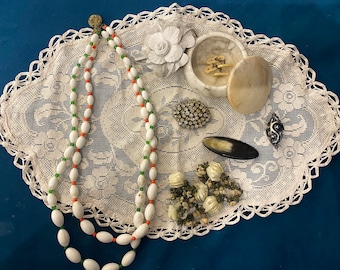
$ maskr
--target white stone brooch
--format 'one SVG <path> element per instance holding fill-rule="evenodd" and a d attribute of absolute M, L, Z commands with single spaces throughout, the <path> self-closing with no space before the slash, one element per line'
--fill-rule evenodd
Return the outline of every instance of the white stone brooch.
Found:
<path fill-rule="evenodd" d="M 157 76 L 162 77 L 167 77 L 182 67 L 188 62 L 189 58 L 185 51 L 188 48 L 192 48 L 195 44 L 195 37 L 192 30 L 183 30 L 175 26 L 167 26 L 167 27 L 158 32 L 151 34 L 146 41 L 143 50 L 147 58 L 147 66 L 154 71 Z"/>

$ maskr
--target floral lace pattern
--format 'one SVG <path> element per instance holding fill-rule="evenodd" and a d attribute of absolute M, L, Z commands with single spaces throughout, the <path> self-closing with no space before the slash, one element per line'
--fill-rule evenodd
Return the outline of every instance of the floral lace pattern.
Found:
<path fill-rule="evenodd" d="M 203 235 L 236 223 L 242 218 L 249 219 L 256 215 L 265 217 L 274 212 L 283 212 L 291 205 L 298 204 L 306 193 L 312 188 L 312 179 L 318 176 L 320 167 L 326 166 L 338 152 L 340 117 L 338 97 L 315 79 L 315 73 L 308 65 L 308 60 L 292 45 L 286 44 L 278 38 L 269 38 L 264 35 L 255 35 L 251 30 L 243 28 L 239 22 L 221 13 L 215 13 L 207 8 L 198 9 L 192 6 L 182 7 L 174 3 L 169 7 L 162 7 L 153 12 L 145 12 L 135 15 L 128 14 L 123 20 L 112 21 L 111 25 L 121 38 L 124 46 L 147 87 L 158 118 L 156 133 L 159 141 L 158 150 L 158 194 L 156 202 L 157 214 L 148 234 L 150 238 L 162 238 L 170 241 L 178 238 L 187 239 L 195 235 Z M 139 109 L 122 63 L 103 41 L 98 47 L 98 55 L 93 68 L 94 94 L 96 98 L 91 130 L 84 151 L 79 182 L 81 190 L 80 200 L 85 204 L 87 217 L 92 217 L 102 226 L 111 226 L 115 232 L 128 231 L 131 227 L 134 210 L 134 196 L 138 187 L 136 183 L 144 140 L 141 130 Z M 71 30 L 50 40 L 49 47 L 41 52 L 38 60 L 32 63 L 28 72 L 18 74 L 15 80 L 6 85 L 0 103 L 0 142 L 15 159 L 15 164 L 23 170 L 23 178 L 34 195 L 45 202 L 48 181 L 68 142 L 67 137 L 70 129 L 69 94 L 69 80 L 71 69 L 81 55 L 91 33 L 91 29 L 82 29 L 78 32 Z M 149 68 L 142 51 L 146 36 L 152 34 L 151 29 L 157 29 L 158 21 L 183 23 L 198 36 L 213 31 L 229 33 L 238 38 L 244 45 L 249 55 L 260 55 L 270 63 L 273 71 L 274 83 L 270 97 L 263 109 L 255 114 L 244 116 L 232 110 L 226 99 L 205 97 L 190 88 L 181 68 L 162 79 Z M 180 171 L 190 179 L 196 165 L 208 161 L 220 162 L 227 174 L 238 183 L 244 192 L 239 203 L 234 206 L 224 206 L 207 226 L 181 227 L 169 220 L 167 212 L 170 203 L 167 176 L 176 171 Z M 259 158 L 243 161 L 223 158 L 205 149 L 201 142 L 203 137 L 216 135 L 230 137 L 247 142 L 259 151 Z M 186 99 L 198 99 L 208 106 L 212 118 L 204 128 L 193 130 L 180 128 L 171 113 L 173 105 Z M 265 133 L 266 124 L 274 111 L 284 124 L 283 137 L 277 150 L 272 146 Z M 65 176 L 58 190 L 59 206 L 63 212 L 70 212 L 69 184 Z M 86 93 L 80 91 L 78 103 L 81 112 L 86 101 Z M 80 81 L 80 90 L 85 85 Z"/>

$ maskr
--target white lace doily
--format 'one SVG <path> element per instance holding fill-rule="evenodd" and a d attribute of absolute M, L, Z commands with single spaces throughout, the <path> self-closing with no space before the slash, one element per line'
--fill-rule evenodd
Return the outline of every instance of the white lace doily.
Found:
<path fill-rule="evenodd" d="M 187 239 L 194 235 L 205 235 L 211 230 L 218 230 L 238 222 L 240 218 L 249 219 L 256 214 L 263 217 L 284 211 L 291 205 L 298 204 L 306 193 L 312 189 L 312 179 L 318 177 L 320 167 L 326 166 L 338 151 L 340 117 L 338 97 L 316 80 L 316 74 L 308 65 L 308 61 L 294 45 L 286 44 L 280 39 L 255 34 L 250 30 L 243 28 L 239 22 L 222 13 L 216 13 L 207 8 L 198 9 L 192 6 L 181 7 L 174 3 L 169 7 L 163 7 L 151 12 L 145 12 L 135 15 L 128 14 L 123 20 L 115 20 L 111 24 L 116 30 L 145 83 L 159 120 L 156 134 L 159 140 L 158 184 L 160 188 L 156 202 L 157 214 L 148 234 L 150 238 L 162 238 L 168 240 Z M 88 43 L 92 29 L 85 28 L 79 31 L 71 30 L 52 38 L 48 47 L 41 52 L 38 60 L 31 63 L 29 71 L 18 74 L 15 80 L 6 85 L 1 100 L 0 133 L 1 143 L 14 158 L 15 165 L 21 169 L 23 178 L 34 196 L 44 201 L 46 197 L 47 184 L 68 143 L 68 135 L 70 130 L 69 93 L 69 82 L 71 71 Z M 95 101 L 93 120 L 88 142 L 85 148 L 79 183 L 81 190 L 80 200 L 85 204 L 87 217 L 93 217 L 100 226 L 110 226 L 117 232 L 123 232 L 131 226 L 134 210 L 134 196 L 138 187 L 136 183 L 144 141 L 139 110 L 122 62 L 103 41 L 99 46 L 93 77 Z M 199 36 L 214 31 L 229 33 L 238 38 L 246 48 L 248 55 L 261 55 L 272 65 L 274 82 L 271 94 L 264 108 L 258 113 L 248 116 L 241 115 L 232 110 L 226 99 L 202 97 L 190 87 L 181 69 L 167 78 L 159 78 L 147 67 L 141 51 L 145 38 L 157 24 L 170 24 L 175 22 L 193 30 Z M 241 184 L 244 193 L 241 202 L 233 207 L 225 206 L 221 213 L 213 217 L 209 225 L 192 228 L 179 227 L 167 217 L 169 189 L 166 178 L 171 172 L 182 171 L 189 179 L 198 164 L 213 160 L 220 162 L 229 176 Z M 222 158 L 204 148 L 201 142 L 203 137 L 215 135 L 230 137 L 247 142 L 259 150 L 259 157 L 253 160 L 243 161 Z M 190 130 L 180 128 L 171 114 L 172 105 L 187 98 L 195 98 L 205 103 L 210 108 L 212 119 L 205 128 Z M 271 145 L 265 133 L 266 125 L 274 111 L 279 116 L 285 127 L 283 138 L 277 150 Z M 70 213 L 69 181 L 66 173 L 58 190 L 61 211 Z M 79 111 L 83 111 L 86 100 L 86 90 L 79 95 Z"/>

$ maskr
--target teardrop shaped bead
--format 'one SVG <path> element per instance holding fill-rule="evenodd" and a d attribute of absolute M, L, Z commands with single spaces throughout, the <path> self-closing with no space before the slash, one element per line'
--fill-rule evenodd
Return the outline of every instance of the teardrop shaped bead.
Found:
<path fill-rule="evenodd" d="M 60 227 L 62 227 L 64 224 L 64 216 L 60 210 L 56 209 L 51 212 L 51 219 L 55 226 Z"/>
<path fill-rule="evenodd" d="M 137 227 L 141 225 L 144 221 L 144 214 L 142 212 L 138 211 L 136 212 L 135 213 L 133 219 L 133 223 L 135 227 Z"/>
<path fill-rule="evenodd" d="M 73 202 L 72 207 L 72 212 L 75 217 L 79 219 L 83 217 L 84 215 L 84 208 L 82 204 L 78 201 L 74 201 L 76 202 Z"/>
<path fill-rule="evenodd" d="M 83 262 L 83 266 L 85 270 L 100 270 L 100 266 L 95 260 L 91 259 L 85 259 Z"/>
<path fill-rule="evenodd" d="M 120 245 L 126 245 L 130 244 L 130 243 L 132 240 L 132 236 L 129 234 L 120 234 L 116 239 L 116 243 Z"/>
<path fill-rule="evenodd" d="M 47 195 L 47 202 L 50 207 L 55 206 L 57 203 L 57 198 L 54 194 L 50 193 Z"/>
<path fill-rule="evenodd" d="M 57 188 L 59 184 L 59 182 L 58 178 L 57 178 L 54 176 L 50 178 L 48 184 L 49 189 L 53 190 Z"/>
<path fill-rule="evenodd" d="M 105 265 L 102 267 L 102 270 L 118 270 L 120 269 L 120 265 L 116 263 L 109 263 Z"/>
<path fill-rule="evenodd" d="M 144 223 L 137 227 L 137 228 L 133 234 L 133 236 L 137 238 L 137 239 L 142 238 L 146 235 L 149 229 L 149 225 L 146 223 Z"/>
<path fill-rule="evenodd" d="M 141 239 L 136 239 L 132 241 L 131 240 L 130 246 L 134 249 L 135 249 L 140 245 L 141 241 Z"/>
<path fill-rule="evenodd" d="M 81 256 L 78 250 L 72 247 L 70 247 L 65 250 L 66 257 L 73 263 L 80 263 L 81 260 Z"/>
<path fill-rule="evenodd" d="M 152 114 L 149 114 L 148 120 L 150 124 L 154 126 L 157 122 L 157 119 L 154 113 L 150 113 Z"/>
<path fill-rule="evenodd" d="M 151 141 L 153 139 L 154 135 L 154 130 L 152 129 L 148 129 L 146 133 L 146 139 L 147 141 Z"/>
<path fill-rule="evenodd" d="M 72 130 L 70 133 L 69 138 L 70 143 L 75 143 L 78 137 L 78 132 L 76 130 Z"/>
<path fill-rule="evenodd" d="M 64 157 L 67 158 L 67 159 L 72 157 L 74 153 L 74 148 L 73 146 L 69 146 L 65 149 L 64 153 Z"/>
<path fill-rule="evenodd" d="M 136 255 L 136 252 L 133 250 L 131 250 L 127 252 L 123 257 L 121 261 L 121 265 L 124 267 L 126 267 L 130 265 L 134 260 Z"/>
<path fill-rule="evenodd" d="M 79 175 L 79 172 L 77 168 L 73 168 L 70 170 L 69 177 L 70 181 L 76 181 Z"/>
<path fill-rule="evenodd" d="M 135 199 L 135 206 L 138 208 L 143 206 L 145 202 L 146 197 L 144 193 L 145 192 L 140 191 L 136 194 Z"/>
<path fill-rule="evenodd" d="M 157 174 L 157 169 L 155 167 L 151 167 L 149 171 L 149 176 L 151 180 L 152 180 L 156 179 L 158 172 Z"/>
<path fill-rule="evenodd" d="M 145 186 L 147 184 L 147 180 L 145 176 L 140 174 L 138 177 L 137 182 L 139 188 L 140 186 L 140 188 Z"/>
<path fill-rule="evenodd" d="M 88 235 L 93 235 L 94 232 L 95 234 L 95 228 L 92 222 L 86 219 L 85 219 L 80 222 L 80 226 L 83 232 Z"/>
<path fill-rule="evenodd" d="M 65 172 L 67 165 L 65 161 L 61 161 L 61 163 L 60 161 L 56 168 L 56 172 L 57 174 L 61 174 Z"/>
<path fill-rule="evenodd" d="M 149 200 L 154 200 L 156 197 L 158 192 L 158 188 L 156 184 L 155 183 L 151 183 L 153 184 L 150 184 L 147 190 L 147 196 Z"/>
<path fill-rule="evenodd" d="M 85 136 L 80 136 L 76 141 L 76 146 L 78 149 L 82 149 L 85 145 L 86 141 Z"/>
<path fill-rule="evenodd" d="M 156 210 L 154 204 L 148 204 L 145 209 L 144 214 L 145 215 L 145 219 L 150 221 L 153 220 L 154 216 L 155 218 Z"/>
<path fill-rule="evenodd" d="M 101 242 L 104 243 L 108 243 L 112 242 L 114 238 L 112 234 L 108 232 L 104 231 L 101 231 L 96 234 L 96 238 Z"/>
<path fill-rule="evenodd" d="M 58 233 L 57 234 L 57 240 L 59 244 L 63 247 L 67 247 L 69 245 L 70 241 L 70 236 L 67 230 L 65 229 L 59 229 Z"/>
<path fill-rule="evenodd" d="M 75 185 L 71 185 L 70 190 L 69 192 L 72 198 L 78 198 L 80 193 L 79 188 Z"/>

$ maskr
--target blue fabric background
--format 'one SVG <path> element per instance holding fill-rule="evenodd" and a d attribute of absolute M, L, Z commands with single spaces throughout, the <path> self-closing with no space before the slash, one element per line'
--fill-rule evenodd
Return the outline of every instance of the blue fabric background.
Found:
<path fill-rule="evenodd" d="M 291 207 L 282 214 L 273 214 L 266 218 L 255 217 L 248 221 L 243 220 L 237 224 L 211 233 L 203 237 L 194 237 L 187 241 L 166 242 L 160 239 L 156 240 L 144 239 L 139 249 L 136 260 L 129 269 L 151 270 L 156 269 L 166 270 L 241 269 L 263 270 L 280 269 L 340 269 L 340 174 L 339 170 L 340 159 L 337 155 L 326 168 L 321 169 L 320 177 L 313 181 L 313 189 L 307 194 L 299 205 Z M 197 7 L 207 6 L 216 11 L 221 11 L 240 21 L 245 28 L 250 28 L 256 33 L 263 33 L 270 37 L 278 36 L 286 43 L 293 43 L 309 60 L 310 65 L 317 73 L 317 80 L 325 84 L 328 89 L 340 95 L 339 74 L 340 52 L 340 0 L 318 0 L 311 1 L 303 0 L 258 0 L 228 0 L 193 0 L 176 2 L 183 6 L 191 3 Z M 144 10 L 152 11 L 160 6 L 168 6 L 173 2 L 164 0 L 152 1 L 122 1 L 104 0 L 100 1 L 62 0 L 57 1 L 18 0 L 0 2 L 0 87 L 2 88 L 20 72 L 28 70 L 29 63 L 38 58 L 38 53 L 46 47 L 50 38 L 71 28 L 78 29 L 86 27 L 89 15 L 96 13 L 101 14 L 106 22 L 116 19 L 121 19 L 128 13 L 136 14 Z M 21 171 L 12 165 L 13 158 L 1 146 L 0 151 L 0 269 L 6 270 L 27 269 L 64 270 L 82 269 L 81 265 L 74 265 L 66 259 L 63 250 L 56 241 L 57 228 L 50 221 L 50 210 L 45 207 L 41 201 L 33 197 L 29 189 L 21 179 Z M 94 257 L 103 262 L 116 257 L 121 251 L 98 243 L 89 237 L 85 237 L 77 230 L 78 224 L 73 218 L 67 217 L 67 225 L 75 242 L 83 246 L 82 251 L 84 255 Z"/>

